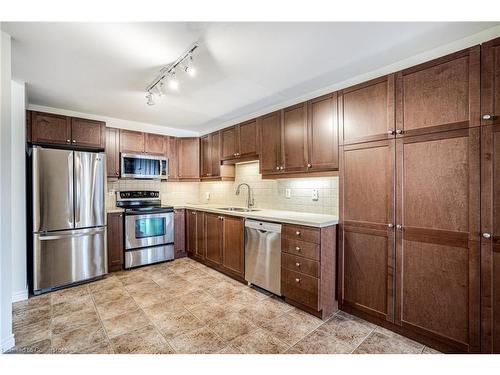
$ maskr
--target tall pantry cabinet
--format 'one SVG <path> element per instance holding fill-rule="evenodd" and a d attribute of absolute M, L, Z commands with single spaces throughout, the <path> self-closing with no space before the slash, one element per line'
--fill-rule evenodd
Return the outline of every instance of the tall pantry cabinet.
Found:
<path fill-rule="evenodd" d="M 481 246 L 480 225 L 480 47 L 476 46 L 342 91 L 339 96 L 340 152 L 340 270 L 339 297 L 342 308 L 353 311 L 442 350 L 480 352 L 480 250 Z"/>

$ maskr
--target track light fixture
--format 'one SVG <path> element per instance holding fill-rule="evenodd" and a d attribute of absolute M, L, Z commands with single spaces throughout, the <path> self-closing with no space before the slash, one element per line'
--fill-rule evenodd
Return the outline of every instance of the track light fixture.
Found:
<path fill-rule="evenodd" d="M 182 55 L 172 63 L 164 67 L 160 71 L 160 73 L 146 89 L 146 97 L 148 105 L 154 105 L 154 94 L 160 97 L 166 95 L 167 87 L 173 91 L 177 91 L 179 87 L 179 82 L 176 76 L 177 67 L 178 68 L 191 77 L 195 77 L 196 71 L 193 61 L 193 52 L 198 48 L 198 44 L 194 43 L 190 48 L 185 51 Z"/>

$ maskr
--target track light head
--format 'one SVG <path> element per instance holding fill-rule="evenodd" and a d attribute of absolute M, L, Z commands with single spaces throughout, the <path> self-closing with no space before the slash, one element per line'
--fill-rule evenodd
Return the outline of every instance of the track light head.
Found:
<path fill-rule="evenodd" d="M 150 92 L 149 91 L 146 95 L 147 101 L 147 105 L 151 106 L 155 104 L 152 93 Z"/>
<path fill-rule="evenodd" d="M 179 87 L 179 84 L 177 80 L 175 75 L 175 71 L 172 71 L 169 77 L 168 82 L 169 88 L 174 91 L 177 91 Z"/>

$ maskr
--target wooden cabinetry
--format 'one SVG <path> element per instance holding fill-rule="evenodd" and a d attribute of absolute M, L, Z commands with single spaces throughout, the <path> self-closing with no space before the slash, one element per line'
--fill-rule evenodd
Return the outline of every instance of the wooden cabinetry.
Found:
<path fill-rule="evenodd" d="M 177 138 L 177 153 L 178 157 L 177 161 L 178 165 L 178 178 L 185 180 L 200 180 L 200 140 L 196 137 L 184 137 L 182 138 Z"/>
<path fill-rule="evenodd" d="M 180 258 L 186 256 L 186 217 L 184 209 L 175 209 L 174 212 L 174 259 Z"/>
<path fill-rule="evenodd" d="M 134 131 L 121 129 L 120 132 L 120 151 L 123 153 L 143 153 L 145 145 L 145 137 L 143 132 Z"/>
<path fill-rule="evenodd" d="M 395 260 L 394 225 L 395 221 L 394 190 L 395 140 L 387 140 L 353 145 L 341 146 L 340 181 L 340 239 L 341 249 L 339 261 L 340 268 L 339 298 L 343 306 L 350 306 L 381 319 L 390 321 L 394 321 L 394 282 Z"/>
<path fill-rule="evenodd" d="M 165 139 L 164 141 L 165 136 L 157 134 L 145 133 L 145 137 L 144 152 L 148 154 L 152 154 L 164 156 L 166 152 L 165 145 Z"/>
<path fill-rule="evenodd" d="M 500 354 L 500 193 L 500 82 L 498 78 L 500 74 L 500 37 L 482 45 L 481 110 L 482 125 L 481 134 L 481 260 L 481 352 Z"/>
<path fill-rule="evenodd" d="M 234 180 L 235 173 L 235 169 L 234 165 L 221 165 L 220 147 L 221 141 L 221 132 L 216 132 L 204 136 L 200 138 L 201 158 L 201 176 L 202 180 L 217 181 L 225 181 Z"/>
<path fill-rule="evenodd" d="M 244 219 L 240 217 L 228 216 L 222 216 L 223 226 L 222 255 L 222 268 L 226 273 L 238 278 L 238 277 L 243 279 L 245 270 L 244 267 Z"/>
<path fill-rule="evenodd" d="M 30 124 L 31 134 L 26 136 L 28 140 L 35 144 L 50 145 L 62 145 L 74 148 L 85 149 L 104 149 L 106 140 L 105 123 L 100 121 L 77 118 L 54 114 L 32 111 Z"/>
<path fill-rule="evenodd" d="M 339 123 L 340 143 L 345 145 L 394 138 L 395 134 L 395 73 L 385 76 L 344 89 L 339 92 Z"/>
<path fill-rule="evenodd" d="M 260 137 L 260 164 L 259 162 L 260 173 L 264 175 L 279 173 L 282 166 L 281 143 L 281 112 L 279 111 L 259 117 Z"/>
<path fill-rule="evenodd" d="M 120 130 L 115 128 L 106 127 L 106 148 L 105 146 L 106 153 L 107 178 L 119 178 L 120 176 Z"/>
<path fill-rule="evenodd" d="M 335 296 L 336 272 L 336 225 L 322 228 L 314 228 L 294 225 L 284 224 L 282 228 L 282 253 L 281 276 L 281 291 L 286 301 L 323 319 L 329 318 L 337 309 L 337 302 Z"/>
<path fill-rule="evenodd" d="M 107 216 L 107 241 L 108 263 L 108 272 L 118 271 L 122 270 L 124 261 L 124 246 L 123 229 L 124 225 L 122 213 L 108 213 Z"/>
<path fill-rule="evenodd" d="M 255 119 L 222 130 L 220 131 L 221 137 L 221 160 L 226 161 L 256 160 L 258 157 L 258 133 L 257 120 Z"/>
<path fill-rule="evenodd" d="M 205 235 L 206 251 L 206 255 L 205 259 L 208 264 L 215 266 L 220 266 L 222 263 L 222 252 L 223 230 L 223 216 L 216 214 L 207 212 L 205 215 Z"/>
<path fill-rule="evenodd" d="M 192 210 L 186 210 L 186 248 L 188 255 L 193 257 L 198 260 L 203 261 L 205 258 L 204 233 L 204 212 Z"/>
<path fill-rule="evenodd" d="M 165 145 L 166 155 L 168 159 L 168 180 L 174 181 L 178 179 L 178 166 L 177 143 L 177 137 L 169 136 L 164 138 Z"/>
<path fill-rule="evenodd" d="M 284 172 L 303 172 L 307 171 L 307 113 L 307 103 L 302 103 L 300 104 L 286 108 L 282 112 L 282 139 L 283 167 Z"/>

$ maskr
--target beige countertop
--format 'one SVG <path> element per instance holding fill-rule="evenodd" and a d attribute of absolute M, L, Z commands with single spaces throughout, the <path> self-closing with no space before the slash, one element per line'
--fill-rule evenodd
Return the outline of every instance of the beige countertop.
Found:
<path fill-rule="evenodd" d="M 338 224 L 338 217 L 333 215 L 311 213 L 291 211 L 270 209 L 262 209 L 256 208 L 256 211 L 248 212 L 238 212 L 223 210 L 219 208 L 226 206 L 223 204 L 196 204 L 187 203 L 179 205 L 172 204 L 176 210 L 184 208 L 235 216 L 243 217 L 251 219 L 284 223 L 301 225 L 315 227 L 323 227 Z"/>
<path fill-rule="evenodd" d="M 107 207 L 106 209 L 106 213 L 119 213 L 124 211 L 124 209 L 123 208 L 115 207 Z"/>

